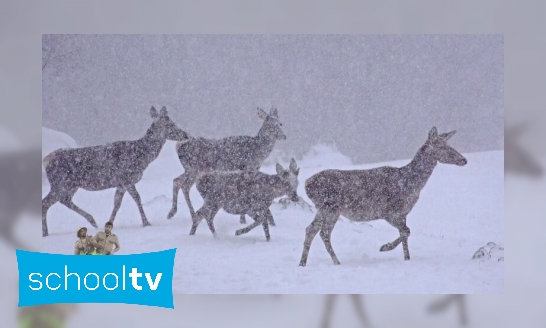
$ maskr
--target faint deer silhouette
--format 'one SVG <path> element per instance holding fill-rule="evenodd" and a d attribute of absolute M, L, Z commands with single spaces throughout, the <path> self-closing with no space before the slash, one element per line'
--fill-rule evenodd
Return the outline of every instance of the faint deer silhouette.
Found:
<path fill-rule="evenodd" d="M 459 318 L 459 324 L 463 327 L 468 325 L 468 320 L 466 306 L 466 295 L 462 294 L 452 294 L 445 297 L 431 304 L 428 310 L 429 313 L 436 313 L 444 311 L 448 308 L 449 305 L 455 303 L 458 308 Z"/>
<path fill-rule="evenodd" d="M 323 314 L 322 319 L 320 324 L 320 328 L 330 328 L 331 316 L 332 318 L 334 304 L 337 299 L 338 295 L 334 294 L 326 295 L 325 305 Z M 370 324 L 363 306 L 362 295 L 355 294 L 351 294 L 350 297 L 361 324 L 365 328 L 371 328 Z"/>
<path fill-rule="evenodd" d="M 509 128 L 505 129 L 505 173 L 508 172 L 533 177 L 540 177 L 543 173 L 543 169 L 540 165 L 530 154 L 527 150 L 526 150 L 518 143 L 517 138 L 527 129 L 528 125 L 526 124 L 520 124 Z"/>

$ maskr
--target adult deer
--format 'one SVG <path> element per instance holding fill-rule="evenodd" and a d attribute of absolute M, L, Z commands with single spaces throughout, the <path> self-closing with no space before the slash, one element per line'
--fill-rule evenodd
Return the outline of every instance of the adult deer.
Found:
<path fill-rule="evenodd" d="M 140 196 L 135 186 L 141 179 L 144 171 L 152 161 L 156 159 L 166 140 L 183 141 L 188 139 L 187 134 L 176 125 L 169 117 L 165 106 L 159 112 L 152 106 L 150 112 L 153 122 L 143 138 L 131 141 L 120 141 L 105 145 L 68 149 L 59 149 L 46 156 L 43 161 L 46 174 L 51 186 L 50 192 L 42 201 L 42 228 L 43 236 L 48 236 L 47 220 L 46 215 L 49 208 L 54 204 L 59 201 L 70 209 L 83 216 L 94 228 L 98 227 L 92 216 L 75 205 L 72 201 L 73 196 L 79 188 L 91 191 L 95 191 L 116 188 L 114 203 L 114 208 L 109 221 L 113 222 L 121 204 L 122 198 L 127 190 L 136 203 L 140 212 L 143 226 L 149 226 L 150 224 L 146 217 L 141 202 Z"/>
<path fill-rule="evenodd" d="M 197 188 L 204 200 L 204 204 L 197 212 L 194 217 L 190 235 L 194 235 L 198 226 L 202 219 L 206 219 L 211 232 L 216 237 L 213 220 L 218 211 L 223 208 L 225 212 L 232 214 L 248 215 L 253 218 L 255 222 L 247 227 L 236 231 L 236 235 L 245 234 L 262 223 L 267 241 L 270 240 L 268 224 L 272 216 L 269 208 L 275 198 L 286 195 L 296 202 L 299 198 L 297 193 L 299 168 L 292 157 L 287 171 L 277 162 L 275 175 L 269 175 L 259 171 L 209 172 L 202 174 L 197 181 Z"/>
<path fill-rule="evenodd" d="M 184 168 L 185 172 L 173 180 L 173 199 L 172 208 L 167 216 L 170 220 L 177 212 L 178 193 L 181 188 L 189 208 L 192 219 L 196 216 L 189 195 L 190 190 L 200 173 L 214 171 L 234 171 L 239 170 L 258 171 L 262 162 L 269 156 L 277 140 L 285 140 L 286 136 L 281 129 L 282 125 L 279 121 L 277 108 L 271 108 L 269 116 L 262 108 L 257 108 L 257 115 L 264 120 L 261 128 L 256 136 L 234 136 L 216 140 L 201 138 L 191 138 L 189 142 L 177 143 L 176 149 L 181 163 Z M 241 215 L 240 223 L 245 223 L 245 216 Z M 275 225 L 271 215 L 270 224 Z"/>
<path fill-rule="evenodd" d="M 305 266 L 312 241 L 318 231 L 335 265 L 340 264 L 332 248 L 330 237 L 335 224 L 341 214 L 352 221 L 362 222 L 383 219 L 399 230 L 401 236 L 393 241 L 382 246 L 379 251 L 390 251 L 402 243 L 403 247 L 405 260 L 409 260 L 408 239 L 410 231 L 406 224 L 406 217 L 413 208 L 417 201 L 421 192 L 432 173 L 438 162 L 463 166 L 467 164 L 467 159 L 446 143 L 457 132 L 455 131 L 438 135 L 437 130 L 434 126 L 429 133 L 427 140 L 408 165 L 398 168 L 386 166 L 367 170 L 325 170 L 318 173 L 306 180 L 305 185 L 306 192 L 317 208 L 317 213 L 313 221 L 307 228 L 300 266 Z"/>

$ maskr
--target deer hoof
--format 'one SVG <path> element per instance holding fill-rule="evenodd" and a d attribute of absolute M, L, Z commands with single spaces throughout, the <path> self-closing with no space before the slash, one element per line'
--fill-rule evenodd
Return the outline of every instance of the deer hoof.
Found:
<path fill-rule="evenodd" d="M 388 244 L 383 245 L 380 249 L 380 252 L 391 251 L 393 248 L 391 244 L 390 243 Z"/>
<path fill-rule="evenodd" d="M 152 225 L 147 221 L 146 221 L 144 222 L 143 223 L 143 227 L 150 226 Z"/>

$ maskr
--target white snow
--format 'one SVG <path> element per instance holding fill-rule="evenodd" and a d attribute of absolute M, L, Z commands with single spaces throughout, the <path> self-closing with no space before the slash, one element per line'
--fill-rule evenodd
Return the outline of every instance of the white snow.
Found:
<path fill-rule="evenodd" d="M 475 251 L 489 242 L 504 246 L 504 151 L 496 151 L 465 154 L 469 163 L 463 167 L 439 164 L 421 194 L 419 201 L 407 218 L 411 234 L 409 239 L 410 261 L 404 261 L 401 244 L 391 252 L 379 252 L 379 247 L 398 238 L 398 231 L 382 220 L 359 224 L 352 223 L 343 217 L 337 222 L 332 235 L 332 245 L 342 265 L 334 266 L 319 235 L 313 241 L 307 264 L 304 268 L 298 266 L 303 246 L 305 230 L 313 219 L 314 213 L 307 209 L 295 206 L 285 209 L 277 204 L 271 207 L 277 226 L 270 228 L 271 241 L 267 243 L 261 226 L 244 235 L 235 236 L 235 231 L 244 226 L 239 223 L 239 217 L 219 211 L 214 222 L 219 238 L 215 240 L 204 221 L 199 227 L 195 236 L 189 236 L 191 221 L 188 208 L 180 191 L 178 202 L 178 212 L 172 220 L 165 219 L 171 207 L 172 191 L 172 180 L 184 171 L 175 153 L 175 143 L 168 141 L 159 156 L 144 173 L 143 179 L 137 184 L 147 216 L 153 226 L 144 229 L 135 203 L 129 195 L 125 196 L 115 221 L 114 231 L 120 239 L 121 250 L 118 254 L 142 253 L 177 248 L 173 286 L 174 294 L 228 294 L 247 293 L 268 294 L 363 293 L 367 294 L 442 293 L 504 293 L 504 261 L 472 261 Z M 85 225 L 93 235 L 100 230 L 91 227 L 84 218 L 57 202 L 48 212 L 49 237 L 42 238 L 42 252 L 71 254 L 76 237 L 75 233 L 78 228 Z M 409 159 L 395 162 L 353 165 L 347 157 L 324 145 L 316 147 L 297 164 L 301 167 L 300 174 L 299 196 L 311 204 L 304 191 L 304 180 L 325 168 L 354 169 L 365 169 L 384 165 L 401 166 L 409 163 Z M 109 219 L 113 206 L 115 189 L 91 192 L 80 189 L 73 199 L 79 207 L 92 214 L 100 227 Z M 202 199 L 193 186 L 190 195 L 196 211 L 202 204 Z M 262 172 L 275 173 L 274 165 L 262 167 Z M 49 187 L 44 185 L 43 196 L 47 194 Z M 45 146 L 49 148 L 48 140 L 44 140 Z M 67 146 L 76 145 L 68 141 Z M 248 225 L 253 219 L 247 218 Z M 51 138 L 52 143 L 59 139 Z"/>

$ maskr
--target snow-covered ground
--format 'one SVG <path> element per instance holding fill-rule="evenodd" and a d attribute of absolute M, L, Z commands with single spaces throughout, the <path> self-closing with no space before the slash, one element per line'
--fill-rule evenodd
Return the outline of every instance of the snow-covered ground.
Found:
<path fill-rule="evenodd" d="M 174 142 L 167 142 L 159 156 L 144 173 L 143 179 L 137 184 L 147 216 L 153 226 L 144 229 L 135 202 L 126 194 L 116 218 L 114 231 L 120 239 L 121 247 L 119 254 L 139 253 L 177 248 L 173 286 L 175 294 L 198 294 L 277 293 L 281 294 L 334 293 L 398 294 L 405 293 L 504 293 L 504 262 L 488 259 L 472 260 L 474 253 L 490 241 L 504 247 L 504 151 L 465 154 L 469 163 L 463 167 L 439 164 L 421 194 L 420 199 L 408 218 L 408 225 L 411 230 L 409 245 L 411 261 L 404 261 L 401 245 L 391 252 L 379 252 L 379 247 L 398 238 L 398 231 L 383 220 L 355 224 L 342 217 L 337 223 L 332 235 L 332 244 L 342 265 L 334 266 L 319 236 L 314 239 L 306 268 L 298 267 L 302 251 L 305 229 L 313 219 L 314 213 L 308 209 L 293 207 L 285 209 L 276 204 L 271 207 L 277 226 L 270 229 L 271 241 L 266 243 L 263 231 L 260 227 L 243 236 L 235 236 L 235 231 L 242 227 L 237 216 L 220 211 L 214 220 L 219 238 L 215 240 L 204 222 L 199 227 L 195 236 L 190 236 L 191 219 L 183 195 L 179 194 L 178 214 L 171 220 L 165 219 L 171 207 L 172 191 L 172 179 L 182 173 L 183 169 L 176 156 Z M 42 239 L 42 252 L 71 254 L 76 239 L 75 232 L 80 226 L 88 226 L 90 235 L 98 232 L 82 217 L 57 202 L 48 212 L 49 236 Z M 384 165 L 399 166 L 407 164 L 410 160 L 362 165 L 352 165 L 350 159 L 325 146 L 317 146 L 299 161 L 300 173 L 299 195 L 311 204 L 304 191 L 304 180 L 325 168 L 352 169 L 365 169 Z M 74 202 L 83 209 L 93 215 L 101 228 L 108 219 L 113 207 L 114 189 L 96 192 L 80 190 L 74 195 Z M 202 199 L 194 186 L 190 194 L 195 210 L 202 206 Z M 275 173 L 274 165 L 262 166 L 262 172 Z M 49 185 L 43 184 L 43 197 L 48 193 Z"/>

